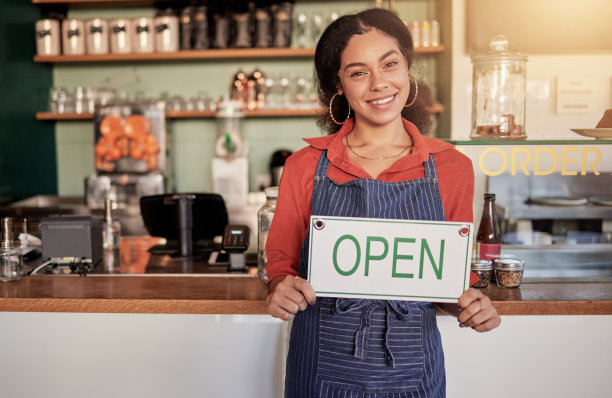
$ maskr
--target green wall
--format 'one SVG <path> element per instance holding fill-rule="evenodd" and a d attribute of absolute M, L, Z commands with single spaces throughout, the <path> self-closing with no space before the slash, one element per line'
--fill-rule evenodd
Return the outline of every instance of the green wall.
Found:
<path fill-rule="evenodd" d="M 72 89 L 77 86 L 108 86 L 126 90 L 131 93 L 142 92 L 147 96 L 154 97 L 165 91 L 173 95 L 194 96 L 202 90 L 213 96 L 220 96 L 229 92 L 232 77 L 239 68 L 250 73 L 256 66 L 268 74 L 311 77 L 313 70 L 312 59 L 281 59 L 277 60 L 216 60 L 174 62 L 83 64 L 68 65 L 58 64 L 53 67 L 54 85 Z M 212 191 L 211 159 L 214 155 L 213 147 L 216 134 L 216 124 L 214 119 L 180 119 L 168 121 L 170 157 L 168 164 L 169 190 L 180 191 Z M 243 131 L 249 146 L 249 169 L 250 185 L 253 190 L 256 176 L 267 173 L 270 155 L 278 149 L 297 150 L 305 145 L 301 138 L 316 136 L 320 134 L 313 117 L 288 118 L 252 118 L 243 120 Z M 56 122 L 58 190 L 61 195 L 83 195 L 83 181 L 86 176 L 94 173 L 93 148 L 93 127 L 91 122 Z M 296 2 L 295 12 L 305 11 L 309 16 L 316 11 L 328 16 L 332 11 L 345 13 L 362 9 L 374 5 L 373 1 L 309 2 Z M 69 16 L 79 18 L 129 16 L 153 16 L 153 9 L 131 8 L 127 9 L 71 9 Z M 422 20 L 435 11 L 428 8 L 434 3 L 426 0 L 398 1 L 398 13 L 406 20 Z M 435 55 L 423 58 L 420 73 L 435 87 L 436 74 L 427 72 L 436 68 Z"/>
<path fill-rule="evenodd" d="M 35 120 L 35 112 L 46 108 L 48 88 L 52 85 L 52 69 L 49 65 L 33 64 L 32 57 L 35 52 L 34 24 L 42 15 L 41 11 L 28 1 L 18 0 L 1 0 L 0 5 L 0 202 L 17 199 L 37 194 L 55 194 L 57 190 L 57 181 L 54 130 L 53 124 Z"/>

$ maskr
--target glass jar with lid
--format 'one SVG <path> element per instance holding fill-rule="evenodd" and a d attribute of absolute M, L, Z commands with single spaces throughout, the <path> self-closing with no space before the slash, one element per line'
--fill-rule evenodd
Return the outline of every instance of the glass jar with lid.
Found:
<path fill-rule="evenodd" d="M 525 139 L 526 81 L 526 69 L 527 55 L 508 51 L 508 39 L 501 35 L 495 35 L 489 43 L 490 50 L 488 54 L 473 55 L 471 59 L 473 64 L 472 101 L 472 120 L 471 139 Z"/>
<path fill-rule="evenodd" d="M 473 284 L 472 287 L 481 288 L 487 287 L 491 278 L 492 268 L 492 261 L 484 259 L 473 259 L 471 263 L 471 271 L 478 277 L 478 281 Z"/>
<path fill-rule="evenodd" d="M 524 260 L 513 258 L 500 258 L 494 260 L 494 266 L 496 278 L 496 283 L 498 287 L 511 288 L 519 287 L 522 279 L 524 268 Z"/>
<path fill-rule="evenodd" d="M 266 199 L 265 203 L 258 212 L 258 274 L 260 279 L 265 283 L 267 283 L 268 279 L 266 267 L 267 261 L 267 255 L 265 251 L 265 247 L 271 224 L 276 208 L 278 193 L 278 187 L 270 187 L 265 189 Z"/>

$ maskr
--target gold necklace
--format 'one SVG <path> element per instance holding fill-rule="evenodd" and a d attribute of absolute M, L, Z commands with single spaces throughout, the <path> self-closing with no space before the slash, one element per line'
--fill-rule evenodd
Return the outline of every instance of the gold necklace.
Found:
<path fill-rule="evenodd" d="M 390 156 L 368 157 L 361 155 L 354 151 L 352 147 L 351 147 L 348 139 L 348 135 L 345 136 L 346 140 L 346 143 L 348 148 L 352 153 L 361 158 L 368 160 L 383 160 L 395 158 L 401 155 L 410 148 L 413 146 L 411 145 L 410 145 L 406 147 L 400 152 L 394 155 Z"/>

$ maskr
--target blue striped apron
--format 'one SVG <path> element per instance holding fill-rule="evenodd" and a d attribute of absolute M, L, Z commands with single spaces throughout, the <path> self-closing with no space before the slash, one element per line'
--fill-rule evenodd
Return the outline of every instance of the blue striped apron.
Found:
<path fill-rule="evenodd" d="M 430 303 L 404 301 L 337 298 L 317 298 L 316 304 L 296 314 L 292 326 L 286 372 L 285 396 L 292 398 L 338 397 L 357 398 L 444 397 L 446 388 L 443 351 L 436 321 L 436 311 Z M 311 215 L 445 221 L 445 215 L 439 190 L 435 163 L 431 154 L 425 164 L 425 178 L 400 182 L 387 182 L 371 179 L 357 179 L 340 185 L 326 175 L 330 163 L 324 150 L 318 162 L 314 182 Z M 300 275 L 307 279 L 308 234 L 301 250 Z"/>

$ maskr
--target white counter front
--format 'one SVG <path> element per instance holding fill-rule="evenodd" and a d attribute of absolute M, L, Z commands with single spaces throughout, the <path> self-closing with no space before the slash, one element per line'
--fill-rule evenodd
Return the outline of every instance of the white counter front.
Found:
<path fill-rule="evenodd" d="M 107 398 L 227 397 L 272 398 L 282 397 L 284 360 L 287 347 L 288 325 L 265 315 L 52 313 L 1 312 L 0 317 L 2 340 L 0 347 L 0 395 L 9 398 Z M 446 355 L 448 397 L 490 398 L 543 397 L 608 397 L 612 388 L 612 315 L 523 316 L 504 316 L 500 329 L 484 334 L 459 328 L 455 318 L 440 315 L 438 319 Z"/>

